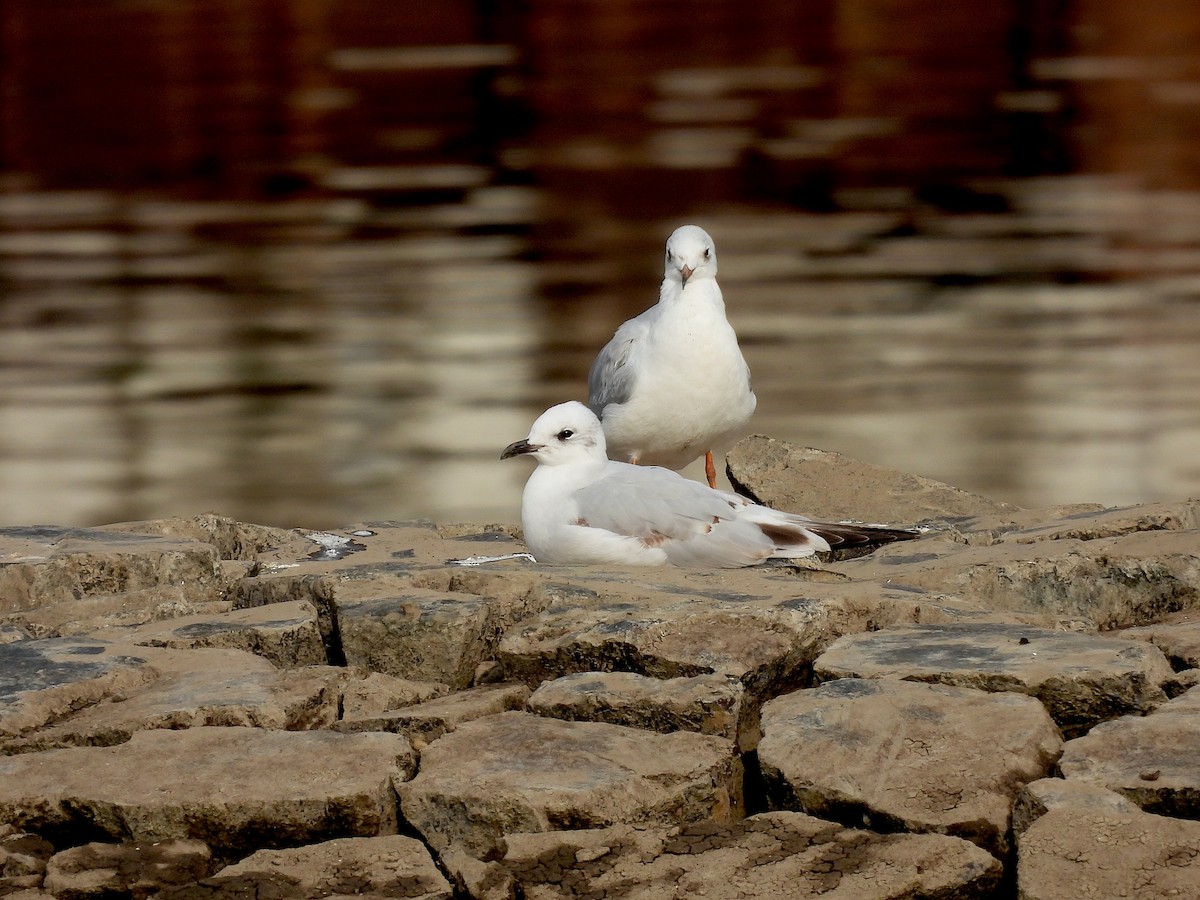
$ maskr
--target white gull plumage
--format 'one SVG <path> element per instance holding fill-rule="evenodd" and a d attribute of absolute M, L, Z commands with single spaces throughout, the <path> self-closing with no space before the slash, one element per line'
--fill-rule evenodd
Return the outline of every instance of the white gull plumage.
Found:
<path fill-rule="evenodd" d="M 718 491 L 664 468 L 637 466 L 607 458 L 604 433 L 597 417 L 583 404 L 573 401 L 551 407 L 535 421 L 527 437 L 508 445 L 501 458 L 530 454 L 539 462 L 524 488 L 521 519 L 526 543 L 538 563 L 559 564 L 678 565 L 704 567 L 737 567 L 757 564 L 769 558 L 800 558 L 841 545 L 867 545 L 917 537 L 918 532 L 869 526 L 819 522 L 756 504 L 739 495 Z"/>
<path fill-rule="evenodd" d="M 666 242 L 664 275 L 658 304 L 622 324 L 598 355 L 589 371 L 589 407 L 601 419 L 610 455 L 615 459 L 679 469 L 704 454 L 710 487 L 716 483 L 711 451 L 739 437 L 757 406 L 749 371 L 734 331 L 727 320 L 722 293 L 716 279 L 717 259 L 713 239 L 700 227 L 687 224 L 675 230 Z"/>

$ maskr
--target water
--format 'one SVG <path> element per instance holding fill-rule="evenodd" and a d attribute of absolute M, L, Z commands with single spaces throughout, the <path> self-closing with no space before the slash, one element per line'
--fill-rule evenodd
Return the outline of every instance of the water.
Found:
<path fill-rule="evenodd" d="M 1033 2 L 975 10 L 911 3 L 838 16 L 833 6 L 713 1 L 689 21 L 688 40 L 666 40 L 688 4 L 630 8 L 571 4 L 416 6 L 369 1 L 324 19 L 315 0 L 208 9 L 201 4 L 14 4 L 2 15 L 11 66 L 0 115 L 0 524 L 96 524 L 211 511 L 266 524 L 326 528 L 375 519 L 516 522 L 528 463 L 497 458 L 549 404 L 584 396 L 587 366 L 618 324 L 656 300 L 663 239 L 683 221 L 700 223 L 716 238 L 727 305 L 752 370 L 760 404 L 750 430 L 925 475 L 1021 505 L 1148 502 L 1200 495 L 1200 189 L 1193 121 L 1200 101 L 1199 18 L 1157 7 L 1154 27 L 1136 27 L 1146 9 L 1119 1 L 1105 14 Z"/>
<path fill-rule="evenodd" d="M 556 257 L 523 227 L 537 208 L 536 190 L 483 187 L 465 204 L 427 208 L 428 216 L 505 218 L 509 233 L 452 225 L 415 232 L 365 204 L 343 201 L 265 204 L 138 202 L 100 193 L 6 197 L 8 229 L 0 241 L 8 285 L 0 333 L 0 512 L 5 523 L 102 523 L 213 510 L 256 522 L 313 527 L 422 516 L 444 521 L 515 521 L 527 466 L 497 456 L 550 403 L 582 396 L 590 359 L 619 322 L 654 300 L 667 221 L 644 223 L 636 241 L 619 234 Z M 1096 217 L 1095 204 L 1120 193 L 1117 185 L 1070 179 L 1018 185 L 1016 213 L 959 216 L 880 211 L 819 215 L 729 205 L 702 220 L 719 242 L 722 284 L 761 398 L 752 430 L 923 474 L 1022 505 L 1091 501 L 1117 504 L 1186 497 L 1200 486 L 1200 285 L 1189 243 L 1122 247 L 1123 218 Z M 1136 195 L 1123 202 L 1155 205 L 1156 220 L 1185 232 L 1200 220 L 1200 200 Z"/>

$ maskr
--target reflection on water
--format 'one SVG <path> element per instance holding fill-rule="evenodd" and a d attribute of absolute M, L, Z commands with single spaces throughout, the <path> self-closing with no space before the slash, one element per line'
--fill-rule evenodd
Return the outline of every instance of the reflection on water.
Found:
<path fill-rule="evenodd" d="M 497 458 L 548 404 L 583 396 L 587 366 L 617 325 L 656 300 L 662 240 L 685 220 L 706 226 L 721 251 L 721 282 L 760 396 L 752 430 L 920 473 L 1026 506 L 1081 501 L 1128 503 L 1200 494 L 1200 116 L 1200 20 L 1182 4 L 940 3 L 788 2 L 443 4 L 310 0 L 112 4 L 10 0 L 0 21 L 0 524 L 106 522 L 213 511 L 264 523 L 328 528 L 368 519 L 515 521 L 528 465 Z"/>
<path fill-rule="evenodd" d="M 661 240 L 675 222 L 644 222 L 635 240 L 619 235 L 554 255 L 522 227 L 536 215 L 537 192 L 523 188 L 484 188 L 459 205 L 421 209 L 426 227 L 348 200 L 257 204 L 133 201 L 106 194 L 9 195 L 0 206 L 8 226 L 0 241 L 8 292 L 0 312 L 0 512 L 5 523 L 115 521 L 212 510 L 259 522 L 328 527 L 368 519 L 428 516 L 440 520 L 515 521 L 527 468 L 497 456 L 551 402 L 582 397 L 589 361 L 620 320 L 655 299 Z M 1119 184 L 1082 179 L 1008 184 L 1015 212 L 968 215 L 879 211 L 815 215 L 732 205 L 702 218 L 720 246 L 724 290 L 761 398 L 752 430 L 918 472 L 1024 505 L 1093 500 L 1120 503 L 1183 497 L 1200 487 L 1200 258 L 1200 197 L 1123 192 Z M 1154 220 L 1159 243 L 1149 247 L 1137 221 Z"/>

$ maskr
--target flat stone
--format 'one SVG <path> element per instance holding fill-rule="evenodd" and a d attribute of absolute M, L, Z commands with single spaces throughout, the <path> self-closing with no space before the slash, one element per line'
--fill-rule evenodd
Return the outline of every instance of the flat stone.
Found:
<path fill-rule="evenodd" d="M 759 707 L 763 701 L 807 682 L 813 660 L 840 635 L 899 621 L 947 621 L 979 613 L 962 609 L 952 599 L 869 583 L 801 581 L 791 573 L 697 577 L 681 569 L 682 577 L 674 573 L 593 575 L 571 593 L 564 591 L 549 608 L 509 628 L 500 643 L 497 656 L 507 678 L 534 686 L 578 672 L 629 672 L 659 679 L 716 675 L 739 682 L 745 690 L 738 739 L 745 749 L 752 749 L 757 737 Z M 761 593 L 748 593 L 750 585 Z"/>
<path fill-rule="evenodd" d="M 244 651 L 212 649 L 179 650 L 145 648 L 148 663 L 156 675 L 155 679 L 94 702 L 75 712 L 64 713 L 57 721 L 0 743 L 0 749 L 14 753 L 84 745 L 106 746 L 122 743 L 137 731 L 152 729 L 178 729 L 205 726 L 252 726 L 293 730 L 328 726 L 337 719 L 344 671 L 329 666 L 280 671 L 263 658 Z"/>
<path fill-rule="evenodd" d="M 294 601 L 263 607 L 235 610 L 213 615 L 180 617 L 141 626 L 128 633 L 126 640 L 137 645 L 174 648 L 215 647 L 243 650 L 254 653 L 283 668 L 326 664 L 328 660 L 315 606 L 307 601 Z"/>
<path fill-rule="evenodd" d="M 934 480 L 858 460 L 836 452 L 802 447 L 761 435 L 752 435 L 738 442 L 727 454 L 726 465 L 730 481 L 738 492 L 768 506 L 784 510 L 800 511 L 815 518 L 894 524 L 913 523 L 928 519 L 944 519 L 1015 510 L 1015 506 L 964 491 Z"/>
<path fill-rule="evenodd" d="M 56 852 L 52 844 L 40 836 L 24 832 L 8 824 L 2 824 L 0 828 L 0 896 L 7 896 L 16 891 L 41 885 L 48 861 Z"/>
<path fill-rule="evenodd" d="M 529 688 L 522 684 L 502 684 L 476 687 L 395 710 L 371 716 L 344 718 L 333 725 L 334 730 L 342 732 L 385 731 L 404 735 L 418 751 L 423 749 L 428 743 L 454 730 L 466 722 L 503 712 L 523 709 L 530 694 Z"/>
<path fill-rule="evenodd" d="M 256 562 L 263 553 L 291 542 L 296 536 L 296 530 L 247 523 L 211 513 L 197 515 L 110 525 L 103 530 L 157 535 L 171 538 L 193 540 L 211 544 L 217 551 L 221 559 Z"/>
<path fill-rule="evenodd" d="M 729 820 L 741 810 L 741 764 L 730 741 L 684 732 L 663 735 L 602 723 L 564 722 L 519 712 L 509 712 L 469 722 L 430 744 L 422 754 L 420 772 L 414 780 L 396 784 L 404 817 L 438 853 L 455 845 L 481 859 L 497 855 L 504 834 L 602 826 L 617 822 L 662 824 Z"/>
<path fill-rule="evenodd" d="M 295 848 L 260 850 L 192 886 L 170 893 L 172 900 L 210 900 L 222 897 L 270 897 L 279 900 L 300 900 L 336 896 L 400 897 L 416 900 L 454 900 L 451 885 L 440 872 L 424 845 L 412 838 L 398 835 L 375 837 L 348 837 Z"/>
<path fill-rule="evenodd" d="M 1142 897 L 1149 898 L 1196 897 L 1200 876 L 1200 823 L 1133 811 L 1118 812 L 1082 806 L 1065 806 L 1049 810 L 1029 826 L 1017 840 L 1018 853 L 1017 876 L 1019 896 L 1024 900 L 1094 900 L 1098 898 Z"/>
<path fill-rule="evenodd" d="M 1083 780 L 1117 792 L 1148 812 L 1200 820 L 1200 686 L 1143 717 L 1127 716 L 1098 725 L 1087 734 L 1065 744 L 1060 768 L 1064 778 Z"/>
<path fill-rule="evenodd" d="M 351 676 L 343 687 L 342 700 L 342 718 L 346 720 L 364 719 L 446 695 L 449 691 L 449 686 L 434 682 L 413 681 L 358 668 L 350 668 Z"/>
<path fill-rule="evenodd" d="M 1200 501 L 1190 500 L 1181 502 L 1148 504 L 1115 508 L 1079 508 L 1066 515 L 1048 515 L 1046 510 L 1025 511 L 1031 514 L 1015 522 L 1016 527 L 996 529 L 1006 542 L 1031 543 L 1047 541 L 1076 540 L 1088 541 L 1145 532 L 1166 531 L 1200 531 Z M 985 523 L 973 523 L 975 528 Z"/>
<path fill-rule="evenodd" d="M 199 541 L 101 529 L 40 526 L 0 528 L 0 609 L 0 613 L 34 609 L 95 595 L 106 596 L 157 588 L 186 586 L 182 596 L 194 600 L 215 600 L 222 585 L 222 570 L 218 553 L 212 545 Z"/>
<path fill-rule="evenodd" d="M 941 835 L 878 834 L 848 828 L 798 813 L 774 811 L 731 823 L 707 823 L 669 829 L 616 826 L 601 829 L 508 836 L 505 855 L 497 865 L 515 877 L 526 900 L 547 900 L 570 897 L 620 897 L 624 900 L 657 900 L 670 897 L 704 897 L 708 900 L 741 900 L 745 898 L 795 898 L 844 897 L 859 900 L 894 900 L 920 897 L 991 898 L 999 886 L 1002 866 L 993 857 L 966 841 Z"/>
<path fill-rule="evenodd" d="M 463 593 L 414 589 L 390 596 L 336 600 L 337 625 L 346 662 L 401 678 L 445 683 L 455 690 L 469 687 L 477 664 L 493 654 L 495 635 L 500 631 L 495 605 L 486 598 Z"/>
<path fill-rule="evenodd" d="M 1039 818 L 1050 810 L 1065 807 L 1119 814 L 1125 814 L 1140 811 L 1138 806 L 1119 794 L 1097 785 L 1077 779 L 1045 778 L 1025 784 L 1020 790 L 1013 808 L 1012 823 L 1014 835 L 1018 837 Z"/>
<path fill-rule="evenodd" d="M 843 679 L 776 698 L 765 705 L 762 715 L 763 737 L 757 751 L 771 808 L 790 809 L 846 823 L 865 824 L 875 830 L 949 834 L 970 840 L 1002 859 L 1006 853 L 1011 806 L 1020 786 L 1048 775 L 1062 746 L 1057 728 L 1039 702 L 1028 696 L 891 680 Z"/>
<path fill-rule="evenodd" d="M 720 736 L 735 742 L 740 749 L 751 749 L 757 742 L 758 733 L 746 734 L 748 727 L 743 721 L 744 688 L 741 683 L 722 675 L 704 675 L 665 679 L 658 679 L 632 673 L 614 672 L 583 672 L 542 683 L 528 700 L 527 709 L 536 714 L 565 720 L 606 722 L 662 733 L 689 731 Z"/>
<path fill-rule="evenodd" d="M 144 897 L 192 882 L 211 873 L 214 868 L 211 851 L 205 843 L 195 840 L 173 840 L 159 841 L 126 841 L 119 843 L 89 843 L 70 848 L 54 855 L 47 865 L 44 888 L 57 897 L 80 898 L 103 898 L 119 896 Z"/>
<path fill-rule="evenodd" d="M 397 810 L 392 782 L 400 782 L 415 772 L 416 756 L 402 737 L 380 733 L 345 735 L 324 731 L 295 732 L 235 727 L 201 727 L 174 731 L 140 731 L 118 746 L 69 748 L 0 758 L 0 820 L 53 839 L 88 837 L 145 841 L 191 838 L 204 841 L 217 852 L 245 853 L 266 847 L 311 842 L 336 836 L 372 836 L 397 832 Z"/>
<path fill-rule="evenodd" d="M 901 626 L 841 638 L 816 660 L 813 668 L 818 679 L 889 677 L 1027 694 L 1039 698 L 1066 737 L 1075 737 L 1098 723 L 1128 713 L 1145 713 L 1166 700 L 1161 685 L 1173 676 L 1169 665 L 1160 651 L 1146 643 L 1004 623 L 969 623 L 961 624 Z"/>
<path fill-rule="evenodd" d="M 91 638 L 57 638 L 44 640 L 14 642 L 5 645 L 0 653 L 0 738 L 15 736 L 60 719 L 74 711 L 122 693 L 158 678 L 158 673 L 147 662 L 147 654 L 132 655 L 130 646 Z"/>
<path fill-rule="evenodd" d="M 1200 531 L 1161 530 L 1150 532 L 1135 532 L 1092 540 L 1068 539 L 1022 542 L 1010 534 L 988 546 L 967 546 L 951 534 L 934 535 L 915 542 L 889 545 L 870 555 L 844 562 L 838 569 L 856 580 L 878 579 L 925 590 L 949 593 L 993 610 L 1033 614 L 1101 630 L 1154 623 L 1169 614 L 1200 607 Z"/>
<path fill-rule="evenodd" d="M 1118 633 L 1124 638 L 1148 641 L 1156 646 L 1165 654 L 1172 665 L 1178 668 L 1200 668 L 1200 612 L 1194 611 L 1178 613 L 1161 622 L 1155 624 L 1124 629 Z"/>

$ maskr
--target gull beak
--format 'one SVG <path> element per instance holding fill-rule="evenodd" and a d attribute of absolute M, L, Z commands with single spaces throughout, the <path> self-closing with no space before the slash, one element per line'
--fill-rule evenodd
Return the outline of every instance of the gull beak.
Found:
<path fill-rule="evenodd" d="M 693 273 L 693 268 L 685 264 L 679 269 L 683 285 L 686 286 L 687 282 Z"/>
<path fill-rule="evenodd" d="M 507 446 L 500 456 L 501 460 L 520 455 L 534 453 L 541 449 L 543 445 L 530 444 L 527 439 L 521 439 Z"/>

